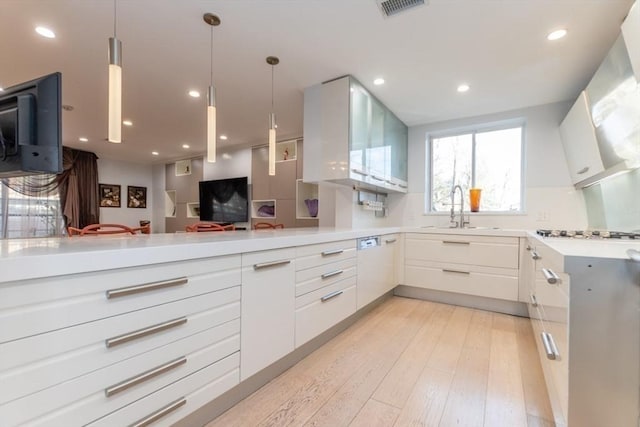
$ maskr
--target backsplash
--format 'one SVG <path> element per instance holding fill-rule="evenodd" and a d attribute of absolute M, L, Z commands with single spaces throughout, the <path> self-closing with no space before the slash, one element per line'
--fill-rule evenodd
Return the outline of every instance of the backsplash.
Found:
<path fill-rule="evenodd" d="M 606 179 L 595 185 L 585 188 L 583 191 L 587 212 L 589 229 L 604 229 L 620 231 L 640 231 L 640 168 L 628 173 Z"/>

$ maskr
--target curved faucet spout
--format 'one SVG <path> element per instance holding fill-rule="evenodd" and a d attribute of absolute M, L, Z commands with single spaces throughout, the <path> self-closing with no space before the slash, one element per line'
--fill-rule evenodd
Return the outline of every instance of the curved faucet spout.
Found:
<path fill-rule="evenodd" d="M 456 227 L 463 228 L 465 223 L 464 218 L 464 193 L 462 187 L 459 185 L 455 185 L 451 191 L 451 212 L 450 216 L 451 220 L 451 223 L 456 223 Z M 455 194 L 457 189 L 461 190 L 460 191 L 460 220 L 455 222 Z"/>

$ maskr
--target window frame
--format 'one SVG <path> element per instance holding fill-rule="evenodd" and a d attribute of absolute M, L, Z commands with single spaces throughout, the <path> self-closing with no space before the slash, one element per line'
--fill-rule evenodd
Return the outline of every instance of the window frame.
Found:
<path fill-rule="evenodd" d="M 515 216 L 526 215 L 526 168 L 526 133 L 527 128 L 526 121 L 522 118 L 518 118 L 498 122 L 480 123 L 468 126 L 447 129 L 438 131 L 430 132 L 426 134 L 425 146 L 426 156 L 425 163 L 427 166 L 425 169 L 425 199 L 424 214 L 436 216 L 443 215 L 450 215 L 449 211 L 433 211 L 433 140 L 436 139 L 458 136 L 468 134 L 472 134 L 472 146 L 474 147 L 471 154 L 472 160 L 472 180 L 475 184 L 476 163 L 475 134 L 480 133 L 504 130 L 517 128 L 521 128 L 520 155 L 520 210 L 493 211 L 486 211 L 474 212 L 473 215 L 511 215 Z M 469 208 L 464 211 L 469 214 Z"/>

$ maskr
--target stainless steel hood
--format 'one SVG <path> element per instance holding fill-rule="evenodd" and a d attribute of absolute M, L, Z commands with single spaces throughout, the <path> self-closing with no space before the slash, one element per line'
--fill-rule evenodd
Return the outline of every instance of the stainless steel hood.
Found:
<path fill-rule="evenodd" d="M 622 35 L 615 43 L 593 77 L 586 89 L 586 94 L 599 148 L 600 154 L 605 170 L 581 185 L 594 183 L 605 177 L 625 171 L 640 167 L 640 85 L 636 80 Z"/>

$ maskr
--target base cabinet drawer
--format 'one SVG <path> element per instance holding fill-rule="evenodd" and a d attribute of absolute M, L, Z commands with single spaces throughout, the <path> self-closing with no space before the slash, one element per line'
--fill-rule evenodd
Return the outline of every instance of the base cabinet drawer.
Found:
<path fill-rule="evenodd" d="M 240 351 L 240 321 L 237 319 L 212 329 L 201 332 L 132 358 L 120 362 L 0 406 L 0 417 L 3 427 L 15 426 L 19 424 L 65 426 L 84 425 L 123 407 L 173 383 L 178 380 L 234 353 Z"/>
<path fill-rule="evenodd" d="M 172 384 L 90 424 L 91 427 L 106 427 L 132 425 L 137 426 L 153 425 L 158 426 L 168 426 L 185 417 L 205 404 L 233 387 L 239 383 L 239 369 L 240 357 L 239 353 L 235 353 L 206 367 L 199 371 L 179 380 Z"/>
<path fill-rule="evenodd" d="M 440 266 L 430 265 L 407 265 L 405 269 L 405 285 L 443 291 L 514 301 L 518 301 L 518 273 L 515 269 L 510 276 L 501 271 L 496 271 L 489 268 L 480 269 L 467 266 L 456 266 L 444 265 Z"/>
<path fill-rule="evenodd" d="M 295 343 L 296 347 L 300 346 L 349 316 L 356 311 L 357 296 L 356 291 L 356 278 L 352 277 L 305 295 L 296 299 L 295 328 Z"/>

